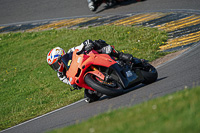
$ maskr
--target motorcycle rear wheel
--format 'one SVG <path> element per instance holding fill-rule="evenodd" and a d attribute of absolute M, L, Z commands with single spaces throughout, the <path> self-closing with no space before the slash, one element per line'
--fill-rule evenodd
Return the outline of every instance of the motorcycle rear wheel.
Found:
<path fill-rule="evenodd" d="M 141 72 L 144 78 L 144 81 L 141 83 L 145 84 L 149 84 L 152 83 L 156 81 L 158 77 L 158 75 L 157 71 L 155 67 L 148 63 L 143 64 L 146 66 L 144 68 L 146 69 L 142 70 L 141 71 Z"/>
<path fill-rule="evenodd" d="M 103 81 L 96 76 L 92 74 L 88 74 L 84 77 L 86 78 L 84 79 L 88 86 L 89 86 L 95 90 L 99 92 L 108 96 L 116 96 L 121 95 L 124 91 L 123 87 L 118 83 L 114 81 L 110 82 L 107 82 Z"/>

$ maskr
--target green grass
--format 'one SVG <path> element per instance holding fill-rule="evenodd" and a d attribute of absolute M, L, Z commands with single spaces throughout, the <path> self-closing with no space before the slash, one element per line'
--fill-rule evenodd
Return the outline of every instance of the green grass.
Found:
<path fill-rule="evenodd" d="M 70 93 L 69 86 L 61 82 L 57 77 L 56 73 L 50 68 L 46 62 L 46 55 L 53 47 L 59 46 L 67 51 L 70 48 L 81 44 L 84 40 L 89 39 L 95 40 L 96 39 L 101 39 L 106 40 L 108 44 L 112 44 L 118 50 L 133 54 L 133 56 L 146 59 L 151 61 L 165 54 L 157 51 L 162 44 L 167 41 L 167 36 L 165 32 L 154 28 L 140 27 L 109 26 L 101 26 L 99 27 L 94 27 L 86 29 L 82 29 L 68 30 L 70 29 L 53 30 L 38 32 L 32 32 L 0 34 L 0 56 L 1 54 L 0 66 L 0 130 L 2 130 L 20 123 L 27 120 L 64 106 L 83 98 L 83 90 L 71 92 Z"/>
<path fill-rule="evenodd" d="M 127 108 L 120 109 L 110 112 L 105 113 L 94 117 L 85 122 L 64 128 L 51 131 L 51 133 L 66 133 L 64 132 L 75 133 L 81 131 L 81 133 L 199 133 L 200 131 L 200 111 L 199 113 L 200 107 L 200 87 L 195 88 L 182 91 L 169 95 L 145 102 L 136 106 Z"/>

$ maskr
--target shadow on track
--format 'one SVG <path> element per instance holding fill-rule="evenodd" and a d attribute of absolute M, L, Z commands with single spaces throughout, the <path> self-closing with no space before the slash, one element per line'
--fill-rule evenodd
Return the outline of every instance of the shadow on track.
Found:
<path fill-rule="evenodd" d="M 116 2 L 118 3 L 113 6 L 105 6 L 105 8 L 100 10 L 101 11 L 97 11 L 96 14 L 100 13 L 106 10 L 108 10 L 114 8 L 114 9 L 122 6 L 125 6 L 139 2 L 143 2 L 147 0 L 126 0 L 122 2 Z"/>
<path fill-rule="evenodd" d="M 132 91 L 135 90 L 139 89 L 145 86 L 148 86 L 144 84 L 140 84 L 138 85 L 137 85 L 131 88 L 125 90 L 123 94 L 121 95 L 123 95 Z M 104 95 L 106 96 L 102 96 L 98 101 L 101 101 L 107 99 L 111 99 L 115 97 L 108 96 Z M 154 83 L 158 82 L 167 78 L 168 77 L 163 77 L 158 79 L 156 79 L 158 80 L 154 82 Z M 152 82 L 152 84 L 153 84 L 153 83 Z"/>

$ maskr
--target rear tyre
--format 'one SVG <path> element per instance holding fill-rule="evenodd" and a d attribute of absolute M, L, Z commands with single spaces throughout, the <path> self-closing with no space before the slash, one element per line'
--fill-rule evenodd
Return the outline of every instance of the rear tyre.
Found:
<path fill-rule="evenodd" d="M 114 81 L 106 82 L 100 79 L 96 76 L 92 74 L 88 74 L 84 77 L 86 78 L 84 79 L 88 86 L 89 86 L 98 92 L 99 92 L 108 96 L 117 96 L 123 93 L 123 87 L 118 83 Z"/>
<path fill-rule="evenodd" d="M 144 84 L 148 84 L 152 83 L 156 81 L 158 77 L 158 74 L 156 68 L 148 63 L 145 63 L 144 66 L 144 70 L 141 70 L 141 72 L 144 78 L 144 81 L 142 83 Z"/>

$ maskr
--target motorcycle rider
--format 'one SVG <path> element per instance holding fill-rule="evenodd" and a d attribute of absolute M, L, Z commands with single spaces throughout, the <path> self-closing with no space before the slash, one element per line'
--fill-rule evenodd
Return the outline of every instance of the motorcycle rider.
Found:
<path fill-rule="evenodd" d="M 81 87 L 80 87 L 75 84 L 70 84 L 70 83 L 67 77 L 66 72 L 69 69 L 70 65 L 69 60 L 71 63 L 72 57 L 72 55 L 75 50 L 78 49 L 77 55 L 78 54 L 80 54 L 84 52 L 88 52 L 92 50 L 93 49 L 99 52 L 99 53 L 108 54 L 111 56 L 115 57 L 122 60 L 135 63 L 135 64 L 139 63 L 136 57 L 135 59 L 131 54 L 125 54 L 116 50 L 104 41 L 100 39 L 101 40 L 96 40 L 94 41 L 90 40 L 86 40 L 80 45 L 76 47 L 70 48 L 67 53 L 61 48 L 59 47 L 53 48 L 47 55 L 47 62 L 52 69 L 57 72 L 57 75 L 60 80 L 65 83 L 70 85 L 75 89 L 81 89 Z M 85 89 L 85 95 L 89 95 L 97 92 L 87 92 L 89 91 Z M 68 64 L 63 62 L 65 60 L 67 60 Z M 102 95 L 98 94 L 96 94 L 100 96 Z M 62 57 L 62 61 L 61 59 Z"/>
<path fill-rule="evenodd" d="M 88 4 L 88 8 L 92 11 L 96 11 L 99 6 L 105 1 L 101 0 L 87 0 Z M 116 4 L 116 0 L 106 0 L 107 7 L 108 6 L 112 6 Z"/>

